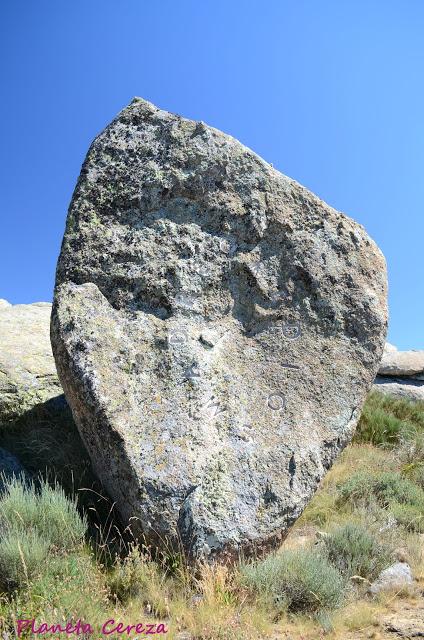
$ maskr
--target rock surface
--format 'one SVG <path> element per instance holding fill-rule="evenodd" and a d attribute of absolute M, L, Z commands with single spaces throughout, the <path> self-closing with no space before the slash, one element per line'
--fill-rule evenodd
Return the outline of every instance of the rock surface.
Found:
<path fill-rule="evenodd" d="M 410 566 L 406 563 L 398 562 L 389 567 L 381 572 L 377 579 L 370 586 L 369 591 L 374 595 L 378 594 L 384 591 L 399 590 L 409 586 L 413 584 L 413 578 Z"/>
<path fill-rule="evenodd" d="M 49 325 L 51 310 L 51 303 L 20 304 L 12 305 L 1 300 L 0 309 L 0 424 L 13 420 L 38 403 L 43 402 L 62 393 L 52 354 L 49 335 Z"/>
<path fill-rule="evenodd" d="M 154 544 L 182 546 L 191 557 L 232 557 L 240 550 L 263 549 L 277 542 L 302 511 L 327 469 L 353 434 L 362 405 L 381 360 L 387 324 L 385 260 L 364 229 L 279 172 L 233 138 L 205 125 L 165 112 L 137 98 L 92 142 L 70 206 L 57 273 L 51 335 L 59 376 L 94 465 L 125 520 L 133 517 L 133 528 Z"/>

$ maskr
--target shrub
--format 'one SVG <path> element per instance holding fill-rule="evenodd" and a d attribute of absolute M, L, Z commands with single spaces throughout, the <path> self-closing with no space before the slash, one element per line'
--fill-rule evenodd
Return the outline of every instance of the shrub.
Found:
<path fill-rule="evenodd" d="M 61 488 L 57 485 L 53 487 L 43 480 L 37 490 L 33 484 L 26 485 L 22 479 L 13 478 L 5 481 L 5 491 L 0 500 L 0 526 L 3 530 L 18 531 L 35 529 L 38 534 L 52 546 L 62 549 L 68 549 L 82 540 L 87 527 L 85 518 L 81 518 L 77 510 L 75 502 L 67 498 Z"/>
<path fill-rule="evenodd" d="M 365 471 L 359 471 L 344 481 L 338 484 L 337 489 L 338 496 L 336 500 L 336 504 L 338 507 L 346 503 L 350 503 L 354 505 L 365 501 L 369 502 L 373 495 L 373 490 L 374 476 Z"/>
<path fill-rule="evenodd" d="M 28 599 L 24 606 L 25 617 L 31 617 L 39 611 L 50 610 L 54 607 L 63 620 L 73 616 L 80 617 L 91 622 L 95 622 L 105 615 L 105 608 L 108 603 L 108 592 L 103 574 L 86 549 L 78 548 L 76 551 L 52 556 L 49 560 L 35 576 L 28 591 Z M 33 609 L 28 612 L 28 600 L 32 601 Z M 42 619 L 46 619 L 45 615 Z"/>
<path fill-rule="evenodd" d="M 363 526 L 352 523 L 348 523 L 332 532 L 324 540 L 326 551 L 330 561 L 340 572 L 348 577 L 355 575 L 359 575 L 370 580 L 375 578 L 385 566 L 387 566 L 390 560 L 390 552 L 389 548 L 381 543 L 368 531 Z"/>
<path fill-rule="evenodd" d="M 375 500 L 381 507 L 387 507 L 392 503 L 424 505 L 424 491 L 418 486 L 409 480 L 402 477 L 400 473 L 392 472 L 388 472 L 375 476 L 367 472 L 359 472 L 338 486 L 338 495 L 337 503 L 342 504 L 348 502 L 355 504 L 362 503 L 369 504 Z"/>
<path fill-rule="evenodd" d="M 279 554 L 269 556 L 261 562 L 246 564 L 241 567 L 241 575 L 247 586 L 266 598 L 271 599 L 278 608 L 286 608 L 291 611 L 314 612 L 332 609 L 340 605 L 342 601 L 345 582 L 339 571 L 329 563 L 327 559 L 316 551 L 303 549 L 285 551 Z"/>
<path fill-rule="evenodd" d="M 102 571 L 95 563 L 90 553 L 81 546 L 71 553 L 50 554 L 33 574 L 28 583 L 18 585 L 20 589 L 12 595 L 0 597 L 0 628 L 5 638 L 16 638 L 16 619 L 34 619 L 62 623 L 70 620 L 75 621 L 79 618 L 90 623 L 96 631 L 100 631 L 101 622 L 113 617 L 113 613 L 109 608 L 108 593 Z M 24 636 L 29 638 L 29 634 L 24 631 Z M 93 638 L 101 637 L 98 632 Z M 53 614 L 55 619 L 51 620 Z"/>
<path fill-rule="evenodd" d="M 61 487 L 57 484 L 53 487 L 43 481 L 37 503 L 38 509 L 38 519 L 34 524 L 43 537 L 49 539 L 54 546 L 60 549 L 70 549 L 83 539 L 87 528 L 87 524 L 85 516 L 81 517 L 77 509 L 76 501 L 68 498 Z"/>
<path fill-rule="evenodd" d="M 11 529 L 4 534 L 0 542 L 0 584 L 5 589 L 13 589 L 27 584 L 36 571 L 40 569 L 48 554 L 49 549 L 49 545 L 47 541 L 42 539 L 35 530 Z"/>
<path fill-rule="evenodd" d="M 399 473 L 389 472 L 376 477 L 374 481 L 373 491 L 379 503 L 383 506 L 388 506 L 394 501 L 404 504 L 424 505 L 424 491 L 412 482 L 404 478 Z"/>

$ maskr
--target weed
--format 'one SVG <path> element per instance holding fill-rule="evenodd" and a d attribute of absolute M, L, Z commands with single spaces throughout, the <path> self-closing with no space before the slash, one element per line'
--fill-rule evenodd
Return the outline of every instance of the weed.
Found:
<path fill-rule="evenodd" d="M 0 584 L 3 589 L 11 591 L 16 588 L 28 584 L 47 557 L 49 549 L 49 543 L 41 538 L 38 532 L 34 530 L 26 530 L 21 528 L 17 529 L 11 529 L 3 533 L 0 543 Z"/>
<path fill-rule="evenodd" d="M 23 479 L 12 478 L 4 481 L 5 491 L 0 501 L 0 526 L 8 531 L 35 530 L 45 542 L 60 549 L 69 549 L 82 540 L 87 527 L 86 520 L 79 515 L 75 503 L 65 496 L 63 489 L 58 485 L 52 487 L 44 480 L 40 480 L 40 485 L 36 488 L 34 484 L 26 484 Z"/>

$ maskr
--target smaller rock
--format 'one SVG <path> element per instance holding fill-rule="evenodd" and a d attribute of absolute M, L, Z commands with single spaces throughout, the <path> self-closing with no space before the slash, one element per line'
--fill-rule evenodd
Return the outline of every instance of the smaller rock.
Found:
<path fill-rule="evenodd" d="M 5 307 L 10 307 L 11 305 L 8 301 L 4 299 L 0 299 L 0 308 Z"/>
<path fill-rule="evenodd" d="M 61 394 L 62 390 L 57 375 L 50 344 L 49 326 L 51 310 L 51 304 L 43 302 L 11 305 L 5 301 L 0 306 L 0 424 L 6 424 L 14 421 L 35 406 Z"/>
<path fill-rule="evenodd" d="M 4 479 L 9 479 L 13 477 L 23 477 L 28 478 L 28 475 L 25 469 L 16 457 L 3 448 L 0 448 L 0 493 L 4 492 Z"/>
<path fill-rule="evenodd" d="M 385 350 L 383 356 L 378 373 L 381 376 L 419 376 L 424 374 L 424 350 L 398 351 L 391 351 Z"/>
<path fill-rule="evenodd" d="M 399 615 L 399 613 L 393 614 L 387 617 L 382 620 L 383 624 L 387 631 L 392 633 L 396 633 L 396 637 L 404 638 L 408 640 L 415 638 L 424 638 L 424 611 L 422 608 L 414 610 L 412 607 L 403 615 Z"/>
<path fill-rule="evenodd" d="M 413 584 L 413 578 L 410 566 L 406 563 L 402 562 L 397 562 L 381 572 L 377 579 L 372 583 L 369 589 L 371 594 L 376 595 L 382 592 L 392 590 L 400 590 L 405 587 L 409 586 Z"/>

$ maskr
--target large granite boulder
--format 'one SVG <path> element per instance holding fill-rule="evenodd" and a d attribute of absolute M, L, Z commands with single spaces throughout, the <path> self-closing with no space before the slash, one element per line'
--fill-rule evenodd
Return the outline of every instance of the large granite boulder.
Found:
<path fill-rule="evenodd" d="M 125 520 L 132 518 L 133 529 L 155 545 L 182 545 L 190 557 L 225 558 L 274 545 L 302 511 L 324 474 L 353 434 L 363 401 L 376 374 L 386 335 L 386 268 L 383 256 L 363 228 L 279 172 L 233 138 L 205 125 L 163 111 L 137 98 L 92 142 L 70 206 L 58 267 L 51 330 L 52 343 L 59 376 L 79 428 L 97 470 Z"/>
<path fill-rule="evenodd" d="M 0 424 L 14 420 L 37 404 L 42 403 L 62 393 L 51 349 L 49 331 L 51 304 L 43 302 L 28 304 L 11 305 L 4 300 L 0 300 Z"/>

